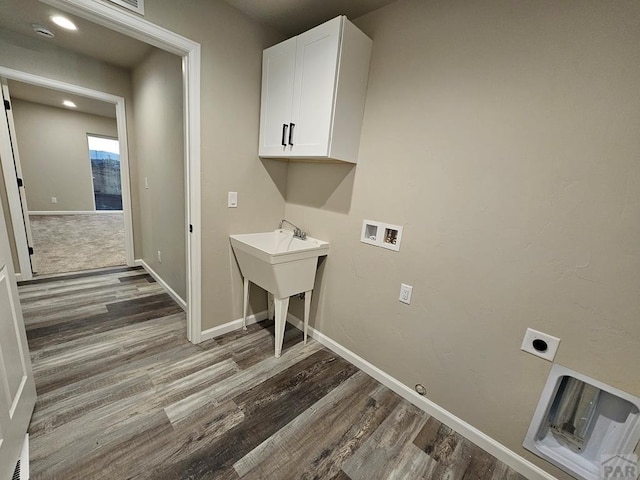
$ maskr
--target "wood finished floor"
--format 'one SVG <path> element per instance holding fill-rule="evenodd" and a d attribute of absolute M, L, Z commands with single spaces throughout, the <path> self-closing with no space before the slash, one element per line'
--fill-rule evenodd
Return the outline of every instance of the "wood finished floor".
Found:
<path fill-rule="evenodd" d="M 109 273 L 79 274 L 22 283 L 20 292 L 39 397 L 31 424 L 31 479 L 308 479 L 371 480 L 375 479 L 522 480 L 522 476 L 404 400 L 355 367 L 312 340 L 305 347 L 300 330 L 287 328 L 282 358 L 273 358 L 273 322 L 252 325 L 247 332 L 237 331 L 195 346 L 186 341 L 186 316 L 153 279 L 139 269 L 117 269 Z"/>

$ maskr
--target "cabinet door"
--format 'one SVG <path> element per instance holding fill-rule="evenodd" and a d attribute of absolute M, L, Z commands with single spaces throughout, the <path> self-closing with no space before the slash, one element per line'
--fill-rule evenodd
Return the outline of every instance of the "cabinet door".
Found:
<path fill-rule="evenodd" d="M 291 123 L 296 51 L 296 37 L 286 41 L 263 51 L 263 72 L 260 123 L 260 137 L 259 156 L 272 157 L 284 156 L 289 149 L 285 146 L 289 139 L 289 124 Z"/>
<path fill-rule="evenodd" d="M 295 126 L 292 138 L 291 156 L 295 157 L 324 156 L 328 155 L 334 103 L 334 93 L 335 89 L 342 17 L 338 17 L 297 36 L 295 83 L 294 88 L 292 122 Z"/>

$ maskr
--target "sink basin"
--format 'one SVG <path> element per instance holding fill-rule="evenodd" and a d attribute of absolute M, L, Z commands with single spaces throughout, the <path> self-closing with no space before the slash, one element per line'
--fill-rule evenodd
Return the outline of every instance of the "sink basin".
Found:
<path fill-rule="evenodd" d="M 288 230 L 276 230 L 271 232 L 231 235 L 230 240 L 243 276 L 279 298 L 287 297 L 313 289 L 317 264 L 317 258 L 328 254 L 329 243 L 309 237 L 305 240 L 293 237 L 293 233 Z"/>
<path fill-rule="evenodd" d="M 304 340 L 306 344 L 312 292 L 315 280 L 318 257 L 328 255 L 329 243 L 309 237 L 304 240 L 294 237 L 290 230 L 278 230 L 269 232 L 235 235 L 230 236 L 231 244 L 239 264 L 244 281 L 243 326 L 246 330 L 246 324 L 250 282 L 254 283 L 266 290 L 273 299 L 275 324 L 275 356 L 280 357 L 282 348 L 289 301 L 289 296 L 305 292 Z M 271 317 L 271 301 L 269 307 Z"/>

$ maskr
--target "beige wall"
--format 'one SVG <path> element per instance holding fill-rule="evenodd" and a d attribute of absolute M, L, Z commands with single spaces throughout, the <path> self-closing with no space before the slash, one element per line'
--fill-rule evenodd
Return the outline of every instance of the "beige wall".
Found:
<path fill-rule="evenodd" d="M 115 119 L 88 114 L 34 103 L 14 98 L 12 102 L 14 119 L 29 211 L 95 211 L 91 166 L 88 153 L 87 134 L 117 137 L 117 128 Z M 51 204 L 51 197 L 57 197 L 57 204 Z"/>
<path fill-rule="evenodd" d="M 142 245 L 142 258 L 184 299 L 186 299 L 186 261 L 185 238 L 186 232 L 184 172 L 183 98 L 181 58 L 155 48 L 132 73 L 136 140 L 135 162 L 137 166 Z M 161 251 L 163 262 L 158 262 L 157 251 Z M 145 176 L 148 180 L 148 190 L 144 184 Z"/>
<path fill-rule="evenodd" d="M 551 364 L 519 350 L 527 326 L 562 338 L 556 362 L 640 396 L 640 322 L 640 135 L 640 3 L 589 0 L 512 2 L 491 0 L 481 2 L 402 0 L 355 21 L 374 41 L 360 155 L 357 167 L 294 163 L 289 164 L 286 217 L 332 245 L 321 274 L 322 286 L 314 302 L 316 328 L 408 385 L 425 384 L 429 398 L 527 458 L 534 459 L 521 446 Z M 358 242 L 363 218 L 405 225 L 399 254 Z M 400 282 L 414 285 L 412 305 L 398 303 Z M 534 460 L 552 473 L 559 472 L 544 461 Z"/>
<path fill-rule="evenodd" d="M 240 318 L 242 314 L 242 284 L 238 269 L 229 244 L 228 234 L 275 229 L 284 211 L 284 193 L 287 163 L 274 161 L 260 161 L 257 156 L 262 49 L 280 39 L 279 35 L 262 27 L 221 0 L 196 0 L 181 3 L 178 10 L 173 0 L 157 0 L 146 5 L 146 18 L 151 21 L 202 44 L 202 162 L 201 177 L 202 199 L 202 271 L 203 329 L 209 328 Z M 238 191 L 238 208 L 227 209 L 227 191 Z M 254 296 L 252 304 L 255 311 L 263 310 L 266 306 L 263 295 Z"/>

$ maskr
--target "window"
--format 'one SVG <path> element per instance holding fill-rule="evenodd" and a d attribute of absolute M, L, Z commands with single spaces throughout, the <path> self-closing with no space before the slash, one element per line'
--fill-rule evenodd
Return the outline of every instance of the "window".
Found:
<path fill-rule="evenodd" d="M 122 210 L 122 202 L 121 179 L 119 147 L 119 142 L 117 138 L 101 137 L 87 134 L 89 151 L 93 180 L 93 185 L 96 210 Z"/>

